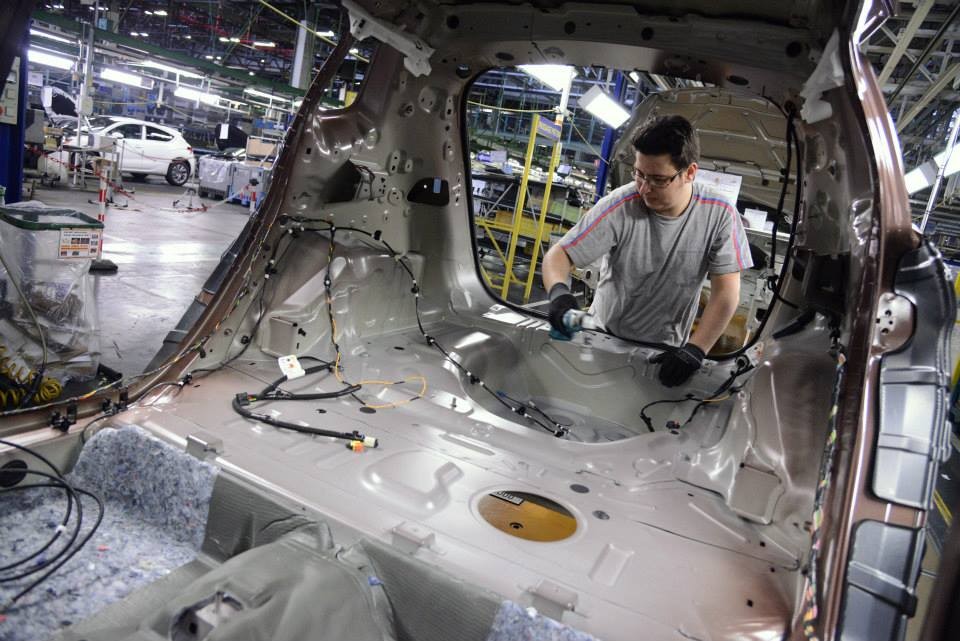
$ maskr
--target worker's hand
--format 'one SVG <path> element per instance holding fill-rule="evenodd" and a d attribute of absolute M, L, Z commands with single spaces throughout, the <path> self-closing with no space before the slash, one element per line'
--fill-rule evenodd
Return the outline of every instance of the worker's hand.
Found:
<path fill-rule="evenodd" d="M 669 349 L 649 360 L 653 363 L 660 363 L 659 380 L 665 387 L 674 387 L 684 383 L 699 369 L 705 356 L 704 352 L 696 345 L 688 343 L 680 347 Z"/>
<path fill-rule="evenodd" d="M 550 302 L 548 317 L 551 327 L 569 340 L 573 335 L 565 325 L 563 319 L 566 312 L 571 309 L 578 309 L 579 306 L 575 297 L 571 294 L 568 286 L 564 283 L 557 283 L 551 289 L 549 294 Z"/>

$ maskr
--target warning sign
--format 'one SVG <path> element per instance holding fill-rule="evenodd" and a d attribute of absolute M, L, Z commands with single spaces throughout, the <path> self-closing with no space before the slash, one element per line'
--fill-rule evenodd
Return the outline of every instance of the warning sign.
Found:
<path fill-rule="evenodd" d="M 98 254 L 101 242 L 102 230 L 96 230 L 77 228 L 62 228 L 60 231 L 59 258 L 95 258 Z"/>

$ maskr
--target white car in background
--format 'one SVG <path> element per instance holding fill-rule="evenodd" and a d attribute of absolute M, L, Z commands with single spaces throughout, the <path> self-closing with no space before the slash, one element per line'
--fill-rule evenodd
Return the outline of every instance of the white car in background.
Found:
<path fill-rule="evenodd" d="M 89 127 L 86 132 L 99 136 L 101 141 L 114 138 L 118 146 L 122 172 L 132 174 L 134 178 L 141 179 L 148 175 L 163 176 L 172 186 L 183 186 L 195 172 L 196 161 L 191 147 L 177 130 L 167 126 L 131 118 L 115 116 L 99 116 L 90 119 Z M 67 140 L 66 145 L 76 144 L 76 137 Z"/>

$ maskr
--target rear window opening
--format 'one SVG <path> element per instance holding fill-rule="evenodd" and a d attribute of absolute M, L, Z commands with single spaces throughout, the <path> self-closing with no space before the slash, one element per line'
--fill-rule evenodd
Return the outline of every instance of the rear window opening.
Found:
<path fill-rule="evenodd" d="M 465 120 L 469 145 L 473 227 L 477 268 L 490 292 L 505 302 L 535 312 L 546 312 L 549 302 L 541 271 L 544 254 L 576 224 L 602 196 L 633 180 L 634 150 L 630 142 L 642 125 L 656 116 L 679 114 L 691 121 L 700 136 L 701 154 L 696 179 L 734 203 L 746 232 L 754 268 L 742 271 L 739 308 L 711 354 L 736 352 L 754 336 L 773 298 L 768 282 L 781 268 L 793 213 L 796 159 L 786 180 L 788 147 L 786 140 L 787 120 L 780 106 L 746 90 L 721 88 L 698 81 L 602 67 L 575 67 L 565 116 L 558 127 L 562 91 L 522 67 L 493 69 L 480 75 L 472 82 L 466 103 Z M 603 271 L 600 262 L 576 268 L 570 286 L 585 310 L 590 307 Z M 619 107 L 625 120 L 613 127 L 586 106 L 596 96 L 612 114 Z M 709 279 L 704 282 L 698 313 L 702 311 L 710 291 Z M 782 215 L 777 213 L 783 191 Z"/>

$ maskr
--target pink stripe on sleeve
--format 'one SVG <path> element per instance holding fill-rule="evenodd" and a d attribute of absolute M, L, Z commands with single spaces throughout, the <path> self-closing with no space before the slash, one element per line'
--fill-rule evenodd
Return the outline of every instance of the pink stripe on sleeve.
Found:
<path fill-rule="evenodd" d="M 618 207 L 627 202 L 642 197 L 636 192 L 613 203 L 606 209 L 586 228 L 582 231 L 572 240 L 568 243 L 562 245 L 564 249 L 574 247 L 584 238 L 610 213 Z"/>
<path fill-rule="evenodd" d="M 738 214 L 737 210 L 728 203 L 720 199 L 708 198 L 703 198 L 697 195 L 695 199 L 704 204 L 713 204 L 718 205 L 727 210 L 733 218 L 733 224 L 731 228 L 731 234 L 737 258 L 738 268 L 742 271 L 744 267 L 741 254 L 741 247 L 738 236 L 737 231 Z"/>

